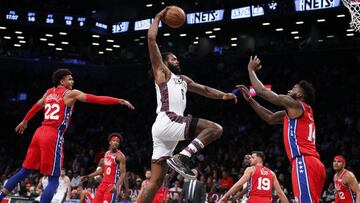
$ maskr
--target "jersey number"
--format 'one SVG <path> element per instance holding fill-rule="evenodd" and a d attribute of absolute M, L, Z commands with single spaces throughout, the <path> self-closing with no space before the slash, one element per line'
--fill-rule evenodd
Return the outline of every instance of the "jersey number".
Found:
<path fill-rule="evenodd" d="M 257 189 L 260 190 L 270 190 L 270 180 L 267 178 L 260 177 L 259 179 L 258 177 L 258 185 Z"/>
<path fill-rule="evenodd" d="M 110 175 L 111 171 L 111 168 L 107 168 L 106 170 L 106 174 L 109 175 Z"/>
<path fill-rule="evenodd" d="M 46 104 L 45 107 L 45 112 L 44 119 L 57 120 L 59 120 L 59 115 L 55 115 L 60 111 L 60 106 L 57 104 Z"/>
<path fill-rule="evenodd" d="M 316 143 L 315 142 L 315 131 L 314 124 L 312 123 L 310 124 L 309 125 L 309 130 L 308 141 Z"/>
<path fill-rule="evenodd" d="M 339 198 L 341 199 L 345 199 L 345 197 L 344 192 L 339 192 Z"/>

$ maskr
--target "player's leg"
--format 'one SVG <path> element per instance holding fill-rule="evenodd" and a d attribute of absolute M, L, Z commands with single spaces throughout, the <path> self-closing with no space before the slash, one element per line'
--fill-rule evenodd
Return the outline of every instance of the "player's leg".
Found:
<path fill-rule="evenodd" d="M 318 158 L 309 156 L 305 156 L 304 159 L 305 161 L 308 178 L 311 196 L 312 202 L 316 203 L 320 202 L 321 194 L 323 187 L 325 182 L 326 176 L 325 168 L 323 164 Z"/>
<path fill-rule="evenodd" d="M 158 189 L 162 184 L 165 176 L 168 169 L 168 165 L 166 164 L 164 160 L 158 160 L 158 162 L 154 161 L 151 165 L 151 177 L 148 184 L 147 185 L 144 189 L 140 198 L 138 198 L 138 203 L 147 203 L 152 202 Z"/>
<path fill-rule="evenodd" d="M 198 152 L 198 151 L 202 149 L 207 145 L 219 138 L 222 134 L 223 130 L 220 125 L 208 120 L 202 119 L 192 118 L 189 127 L 185 127 L 185 139 L 193 139 L 191 143 L 184 149 L 178 154 L 167 160 L 169 166 L 187 178 L 192 179 L 196 179 L 197 174 L 196 171 L 192 170 L 190 164 L 191 160 L 191 156 Z"/>
<path fill-rule="evenodd" d="M 59 176 L 49 176 L 48 179 L 48 184 L 44 190 L 42 194 L 40 199 L 40 203 L 50 203 L 54 195 L 59 184 Z"/>
<path fill-rule="evenodd" d="M 39 140 L 42 132 L 42 128 L 40 127 L 39 127 L 33 136 L 31 143 L 29 147 L 24 161 L 21 169 L 14 175 L 9 179 L 3 188 L 0 193 L 0 201 L 8 194 L 14 189 L 17 184 L 18 183 L 27 177 L 32 171 L 33 170 L 38 169 L 40 165 L 40 156 L 41 152 L 40 151 Z"/>
<path fill-rule="evenodd" d="M 104 193 L 106 189 L 106 185 L 101 183 L 98 187 L 98 188 L 95 193 L 95 196 L 93 200 L 93 203 L 103 203 Z"/>
<path fill-rule="evenodd" d="M 116 189 L 114 193 L 112 193 L 110 192 L 114 186 L 115 185 L 108 185 L 108 187 L 105 193 L 104 192 L 104 197 L 103 202 L 114 203 L 116 202 L 117 198 L 117 191 Z"/>
<path fill-rule="evenodd" d="M 312 200 L 309 182 L 309 178 L 307 169 L 307 165 L 303 156 L 299 156 L 301 157 L 297 157 L 293 160 L 292 169 L 292 180 L 293 190 L 295 198 L 296 199 L 301 203 L 314 203 Z"/>

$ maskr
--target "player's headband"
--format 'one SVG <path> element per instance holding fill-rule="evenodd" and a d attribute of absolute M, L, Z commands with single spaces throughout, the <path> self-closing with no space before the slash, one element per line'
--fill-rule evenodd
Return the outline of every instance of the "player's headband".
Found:
<path fill-rule="evenodd" d="M 339 161 L 343 163 L 345 165 L 346 165 L 346 161 L 343 156 L 337 155 L 339 156 L 335 156 L 334 159 L 334 161 Z"/>

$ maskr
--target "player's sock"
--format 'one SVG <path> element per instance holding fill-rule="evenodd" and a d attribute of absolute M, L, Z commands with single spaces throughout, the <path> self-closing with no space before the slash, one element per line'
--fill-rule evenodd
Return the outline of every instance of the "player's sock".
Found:
<path fill-rule="evenodd" d="M 28 176 L 31 172 L 32 171 L 24 168 L 21 168 L 19 171 L 8 180 L 4 187 L 6 189 L 10 192 L 14 189 L 17 184 Z M 0 203 L 2 200 L 7 194 L 3 193 L 5 192 L 0 192 Z"/>
<path fill-rule="evenodd" d="M 40 199 L 40 203 L 50 203 L 59 184 L 59 176 L 49 176 L 48 179 L 48 184 L 44 191 L 43 192 Z"/>
<path fill-rule="evenodd" d="M 185 155 L 185 156 L 190 157 L 197 152 L 203 148 L 204 148 L 204 145 L 199 139 L 195 138 L 187 147 L 180 152 L 180 154 Z"/>

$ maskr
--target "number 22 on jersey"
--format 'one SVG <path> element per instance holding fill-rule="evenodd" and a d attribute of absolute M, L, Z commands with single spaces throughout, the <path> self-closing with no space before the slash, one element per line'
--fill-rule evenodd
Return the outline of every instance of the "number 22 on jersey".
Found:
<path fill-rule="evenodd" d="M 44 109 L 45 107 L 44 119 L 47 120 L 59 120 L 59 115 L 56 114 L 60 111 L 60 107 L 59 104 L 50 104 L 46 103 Z"/>

